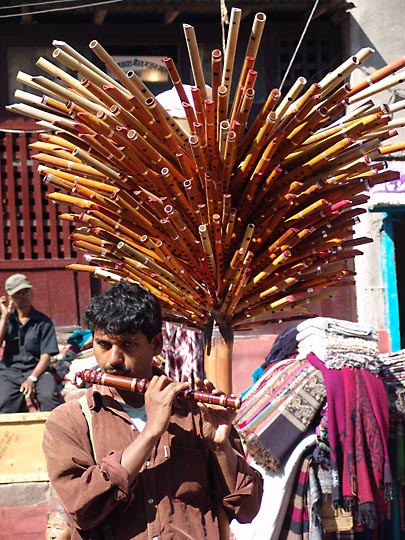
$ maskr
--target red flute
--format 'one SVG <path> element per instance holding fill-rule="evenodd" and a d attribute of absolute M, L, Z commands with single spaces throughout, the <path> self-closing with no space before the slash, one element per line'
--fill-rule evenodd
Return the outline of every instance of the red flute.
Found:
<path fill-rule="evenodd" d="M 99 371 L 86 369 L 81 372 L 78 372 L 75 377 L 77 382 L 81 381 L 87 383 L 98 384 L 139 393 L 145 393 L 149 383 L 147 379 L 132 378 L 123 376 L 112 375 Z M 241 398 L 230 396 L 223 394 L 214 394 L 197 390 L 187 389 L 177 397 L 189 399 L 203 403 L 218 405 L 236 410 L 240 408 L 241 404 Z"/>

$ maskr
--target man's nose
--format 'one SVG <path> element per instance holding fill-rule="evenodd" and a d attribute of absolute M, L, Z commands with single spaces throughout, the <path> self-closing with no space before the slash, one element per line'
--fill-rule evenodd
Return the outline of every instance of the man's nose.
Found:
<path fill-rule="evenodd" d="M 124 355 L 122 350 L 120 346 L 116 345 L 111 346 L 110 354 L 110 364 L 112 365 L 116 365 L 121 364 L 124 360 Z"/>

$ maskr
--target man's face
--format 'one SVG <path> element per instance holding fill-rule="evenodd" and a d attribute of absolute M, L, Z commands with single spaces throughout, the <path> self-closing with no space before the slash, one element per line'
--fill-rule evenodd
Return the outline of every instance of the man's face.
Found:
<path fill-rule="evenodd" d="M 46 540 L 70 540 L 71 536 L 71 529 L 64 519 L 60 512 L 55 511 L 50 514 L 48 519 L 45 537 Z"/>
<path fill-rule="evenodd" d="M 93 348 L 98 364 L 102 371 L 113 374 L 124 376 L 150 379 L 152 375 L 152 364 L 153 356 L 157 355 L 161 352 L 162 344 L 162 336 L 160 333 L 156 335 L 149 341 L 145 334 L 139 332 L 131 334 L 117 335 L 106 334 L 99 329 L 95 329 L 94 333 Z"/>
<path fill-rule="evenodd" d="M 23 309 L 26 308 L 31 307 L 32 299 L 32 289 L 28 288 L 19 291 L 10 297 L 15 307 L 19 309 Z"/>

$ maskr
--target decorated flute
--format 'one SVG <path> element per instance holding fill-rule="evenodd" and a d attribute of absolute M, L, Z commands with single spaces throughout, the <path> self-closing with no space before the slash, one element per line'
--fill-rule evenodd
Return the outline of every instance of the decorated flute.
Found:
<path fill-rule="evenodd" d="M 142 379 L 108 374 L 90 369 L 86 369 L 76 374 L 76 382 L 82 382 L 102 385 L 138 393 L 144 393 L 148 387 L 149 381 L 146 379 Z M 214 394 L 197 390 L 189 389 L 179 395 L 180 398 L 189 399 L 203 403 L 218 405 L 236 410 L 240 408 L 241 404 L 241 399 L 236 397 L 223 394 Z"/>

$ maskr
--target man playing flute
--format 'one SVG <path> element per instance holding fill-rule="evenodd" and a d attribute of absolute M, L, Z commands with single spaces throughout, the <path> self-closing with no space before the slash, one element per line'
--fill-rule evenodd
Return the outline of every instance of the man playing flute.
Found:
<path fill-rule="evenodd" d="M 138 285 L 122 280 L 91 301 L 84 314 L 85 322 L 93 332 L 95 357 L 102 372 L 115 375 L 148 379 L 149 384 L 144 394 L 96 384 L 86 391 L 86 402 L 92 418 L 86 420 L 86 407 L 76 400 L 61 405 L 52 412 L 46 423 L 43 446 L 50 480 L 66 510 L 72 525 L 72 539 L 101 540 L 215 540 L 220 538 L 217 509 L 222 504 L 229 520 L 236 519 L 240 522 L 250 522 L 259 510 L 262 493 L 262 478 L 246 461 L 240 440 L 232 424 L 234 412 L 219 406 L 204 404 L 177 397 L 189 387 L 188 383 L 172 381 L 153 365 L 153 357 L 160 353 L 162 346 L 162 319 L 160 303 L 155 296 Z M 194 382 L 199 390 L 215 392 L 212 382 L 199 379 Z"/>

